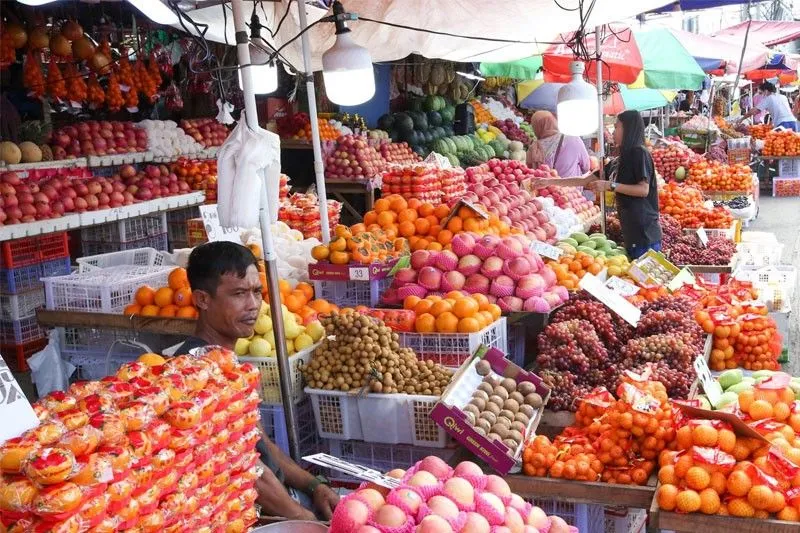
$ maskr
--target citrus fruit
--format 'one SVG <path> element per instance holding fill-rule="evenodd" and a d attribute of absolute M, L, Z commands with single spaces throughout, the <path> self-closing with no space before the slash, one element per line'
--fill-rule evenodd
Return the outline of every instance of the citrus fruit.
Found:
<path fill-rule="evenodd" d="M 168 285 L 171 289 L 176 290 L 183 288 L 189 288 L 190 286 L 188 279 L 187 272 L 185 268 L 179 267 L 172 270 L 168 276 Z"/>
<path fill-rule="evenodd" d="M 716 514 L 720 507 L 720 498 L 718 493 L 713 488 L 706 488 L 700 492 L 700 498 L 701 502 L 700 507 L 700 511 L 705 514 Z"/>
<path fill-rule="evenodd" d="M 679 492 L 676 486 L 669 484 L 660 486 L 657 495 L 657 500 L 660 508 L 667 511 L 671 511 L 675 509 L 676 505 L 676 500 Z"/>
<path fill-rule="evenodd" d="M 141 355 L 137 360 L 138 362 L 148 366 L 158 366 L 162 365 L 167 361 L 160 355 L 152 352 L 148 352 Z"/>
<path fill-rule="evenodd" d="M 679 492 L 676 498 L 676 507 L 678 511 L 686 513 L 695 512 L 699 510 L 701 505 L 701 499 L 699 494 L 693 490 L 684 490 Z"/>
<path fill-rule="evenodd" d="M 143 286 L 138 288 L 135 294 L 134 298 L 136 303 L 143 307 L 148 305 L 152 305 L 154 301 L 155 291 L 148 286 Z"/>

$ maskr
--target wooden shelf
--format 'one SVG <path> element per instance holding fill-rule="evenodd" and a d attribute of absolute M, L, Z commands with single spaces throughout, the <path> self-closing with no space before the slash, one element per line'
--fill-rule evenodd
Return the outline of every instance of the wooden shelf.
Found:
<path fill-rule="evenodd" d="M 48 310 L 41 309 L 36 313 L 39 324 L 46 327 L 69 327 L 103 329 L 126 330 L 159 334 L 192 336 L 195 330 L 196 320 L 192 319 L 160 317 L 151 317 L 135 315 L 129 316 L 118 314 L 93 313 L 85 312 Z"/>
<path fill-rule="evenodd" d="M 797 533 L 800 529 L 800 525 L 796 522 L 792 522 L 768 519 L 743 518 L 715 515 L 707 515 L 700 513 L 685 514 L 672 512 L 659 511 L 654 500 L 650 513 L 650 519 L 653 528 L 678 532 L 695 533 L 695 532 L 710 533 Z"/>
<path fill-rule="evenodd" d="M 656 481 L 653 477 L 647 486 L 610 484 L 602 482 L 588 482 L 519 475 L 511 475 L 504 478 L 508 483 L 512 491 L 524 498 L 552 498 L 557 500 L 608 506 L 620 506 L 632 508 L 649 509 L 653 500 L 656 488 Z"/>

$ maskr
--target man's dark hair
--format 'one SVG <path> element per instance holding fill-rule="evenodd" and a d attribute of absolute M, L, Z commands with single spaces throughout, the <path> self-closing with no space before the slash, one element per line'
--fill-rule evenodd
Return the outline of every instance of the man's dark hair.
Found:
<path fill-rule="evenodd" d="M 628 110 L 621 113 L 617 116 L 618 121 L 623 125 L 623 136 L 622 145 L 620 148 L 620 154 L 625 154 L 632 149 L 640 146 L 644 146 L 645 141 L 644 136 L 645 129 L 644 122 L 640 113 L 635 110 Z"/>
<path fill-rule="evenodd" d="M 210 242 L 196 247 L 190 254 L 187 269 L 187 275 L 192 290 L 204 290 L 213 296 L 220 282 L 220 277 L 225 274 L 234 274 L 241 278 L 245 277 L 247 269 L 251 266 L 257 266 L 257 260 L 249 249 L 236 243 L 221 241 L 219 242 Z"/>
<path fill-rule="evenodd" d="M 759 89 L 770 93 L 775 93 L 776 91 L 776 86 L 772 83 L 767 81 L 763 81 L 759 86 Z"/>

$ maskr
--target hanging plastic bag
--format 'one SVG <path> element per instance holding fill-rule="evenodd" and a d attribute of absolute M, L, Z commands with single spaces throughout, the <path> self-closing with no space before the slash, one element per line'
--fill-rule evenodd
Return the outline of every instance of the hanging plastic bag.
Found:
<path fill-rule="evenodd" d="M 266 179 L 269 216 L 271 222 L 277 222 L 278 212 L 279 180 L 280 170 L 280 144 L 278 136 L 261 128 L 254 130 L 247 127 L 244 112 L 240 120 L 219 151 L 218 160 L 218 212 L 220 223 L 223 227 L 253 228 L 259 225 L 258 215 L 261 197 L 261 187 Z"/>
<path fill-rule="evenodd" d="M 49 331 L 48 343 L 45 348 L 28 359 L 28 364 L 31 369 L 32 380 L 36 387 L 38 395 L 42 397 L 55 390 L 66 390 L 69 385 L 69 379 L 77 367 L 62 359 L 60 353 L 60 336 L 58 328 Z"/>

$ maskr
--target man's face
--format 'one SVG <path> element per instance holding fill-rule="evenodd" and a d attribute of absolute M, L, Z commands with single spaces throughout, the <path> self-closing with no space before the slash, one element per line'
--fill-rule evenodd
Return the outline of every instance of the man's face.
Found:
<path fill-rule="evenodd" d="M 216 331 L 231 338 L 250 337 L 253 333 L 253 327 L 256 321 L 262 300 L 261 284 L 256 266 L 250 266 L 246 271 L 245 275 L 242 279 L 234 273 L 227 273 L 222 275 L 216 292 L 212 295 L 200 290 L 195 299 L 197 307 L 201 310 L 207 323 Z"/>

